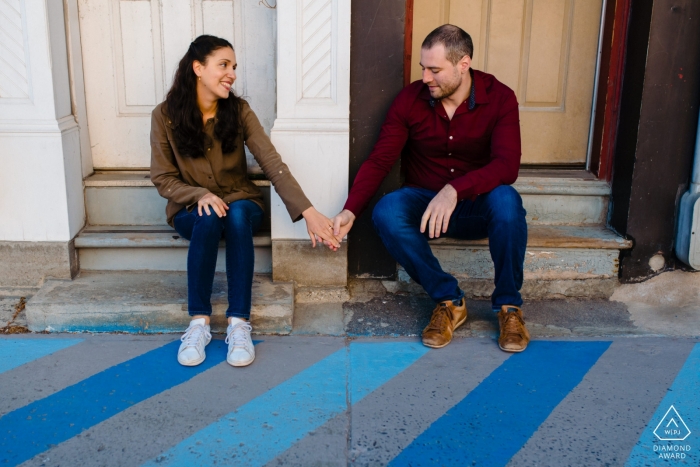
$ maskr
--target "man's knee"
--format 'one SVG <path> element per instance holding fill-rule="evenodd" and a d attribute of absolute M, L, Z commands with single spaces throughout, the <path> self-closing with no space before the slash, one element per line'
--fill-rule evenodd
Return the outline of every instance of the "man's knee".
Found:
<path fill-rule="evenodd" d="M 393 193 L 389 193 L 380 199 L 375 206 L 372 213 L 372 219 L 373 223 L 377 229 L 381 229 L 386 226 L 390 225 L 392 218 L 392 210 L 391 206 L 392 202 L 390 198 Z"/>
<path fill-rule="evenodd" d="M 517 222 L 525 218 L 526 213 L 523 207 L 522 199 L 519 193 L 510 185 L 502 185 L 489 192 L 489 201 L 491 214 L 493 220 L 508 222 Z"/>

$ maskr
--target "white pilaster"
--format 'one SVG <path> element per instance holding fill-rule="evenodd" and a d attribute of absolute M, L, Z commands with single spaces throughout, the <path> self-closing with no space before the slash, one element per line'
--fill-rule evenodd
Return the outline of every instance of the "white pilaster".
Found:
<path fill-rule="evenodd" d="M 0 212 L 4 216 L 0 227 L 0 241 L 43 242 L 68 242 L 75 236 L 84 223 L 84 207 L 82 183 L 80 130 L 73 115 L 64 7 L 63 0 L 32 1 L 18 0 L 0 0 L 4 21 L 0 21 L 0 34 L 3 38 L 0 48 L 0 160 L 4 169 L 0 172 Z"/>
<path fill-rule="evenodd" d="M 277 117 L 271 132 L 272 141 L 314 206 L 329 217 L 335 215 L 342 207 L 348 193 L 349 159 L 349 85 L 350 63 L 350 0 L 286 0 L 277 3 L 278 50 L 277 69 Z M 282 201 L 273 189 L 272 198 L 272 239 L 308 239 L 305 222 L 292 223 Z"/>

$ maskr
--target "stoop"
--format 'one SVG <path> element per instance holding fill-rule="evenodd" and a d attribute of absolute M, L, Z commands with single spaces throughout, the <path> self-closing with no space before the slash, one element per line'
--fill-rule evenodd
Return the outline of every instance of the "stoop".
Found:
<path fill-rule="evenodd" d="M 159 333 L 182 332 L 187 328 L 189 321 L 187 310 L 187 281 L 185 272 L 110 271 L 106 272 L 84 272 L 74 281 L 48 280 L 26 305 L 26 317 L 30 331 L 73 332 L 114 332 Z M 270 275 L 255 275 L 253 286 L 251 323 L 255 333 L 276 334 L 287 334 L 291 332 L 294 307 L 294 286 L 290 283 L 272 282 Z M 225 312 L 227 305 L 225 275 L 217 273 L 212 296 L 212 332 L 225 332 L 226 326 Z"/>

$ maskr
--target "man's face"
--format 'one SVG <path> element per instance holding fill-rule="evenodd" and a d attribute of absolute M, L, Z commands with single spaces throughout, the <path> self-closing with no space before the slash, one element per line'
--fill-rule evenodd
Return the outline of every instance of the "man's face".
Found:
<path fill-rule="evenodd" d="M 450 96 L 457 90 L 462 81 L 460 69 L 461 62 L 456 65 L 452 64 L 447 58 L 444 46 L 442 44 L 438 44 L 429 49 L 421 48 L 421 59 L 420 64 L 422 68 L 422 81 L 428 85 L 431 96 L 435 99 L 442 99 Z"/>

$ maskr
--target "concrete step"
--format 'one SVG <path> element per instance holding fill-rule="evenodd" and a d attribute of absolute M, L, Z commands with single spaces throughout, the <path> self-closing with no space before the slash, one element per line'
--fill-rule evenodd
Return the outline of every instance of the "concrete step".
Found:
<path fill-rule="evenodd" d="M 522 196 L 529 224 L 575 225 L 580 224 L 602 224 L 606 218 L 610 188 L 605 181 L 600 181 L 583 171 L 534 171 L 523 169 L 514 186 Z M 165 225 L 165 200 L 158 195 L 146 171 L 112 171 L 96 173 L 85 180 L 85 192 L 88 223 L 94 225 Z M 270 181 L 258 180 L 256 184 L 261 187 L 266 205 L 269 206 Z M 269 209 L 262 228 L 269 231 Z"/>
<path fill-rule="evenodd" d="M 29 329 L 33 331 L 74 332 L 136 332 L 141 333 L 182 332 L 187 328 L 190 319 L 187 310 L 187 285 L 186 272 L 160 272 L 83 272 L 74 281 L 48 280 L 26 305 L 26 316 Z M 255 333 L 287 334 L 291 331 L 294 306 L 294 287 L 292 283 L 273 283 L 269 275 L 255 275 L 253 284 L 251 321 Z M 214 282 L 212 328 L 213 332 L 225 332 L 227 303 L 225 274 L 217 274 Z"/>
<path fill-rule="evenodd" d="M 167 225 L 165 211 L 167 201 L 160 196 L 150 180 L 149 172 L 145 171 L 111 171 L 107 172 L 97 172 L 85 180 L 85 198 L 88 224 L 95 225 Z M 265 180 L 254 180 L 255 184 L 260 187 L 267 208 L 261 226 L 261 230 L 270 231 L 270 182 Z"/>
<path fill-rule="evenodd" d="M 525 258 L 523 296 L 529 299 L 560 298 L 610 298 L 618 281 L 619 251 L 633 247 L 631 242 L 618 236 L 601 225 L 558 226 L 552 225 L 528 225 L 528 243 Z M 493 291 L 494 271 L 487 240 L 459 240 L 443 238 L 431 241 L 431 248 L 444 270 L 455 276 L 468 296 L 476 298 L 489 297 Z M 397 289 L 409 292 L 422 292 L 422 288 L 413 282 L 405 271 L 399 266 Z"/>
<path fill-rule="evenodd" d="M 80 269 L 84 271 L 107 270 L 130 271 L 144 270 L 167 271 L 186 271 L 189 241 L 180 237 L 178 233 L 168 225 L 140 226 L 97 226 L 87 225 L 75 240 L 75 247 L 78 252 Z M 272 268 L 270 232 L 261 231 L 254 237 L 255 259 L 255 272 L 261 274 L 271 274 Z M 217 271 L 225 272 L 225 242 L 221 240 L 217 260 Z"/>

